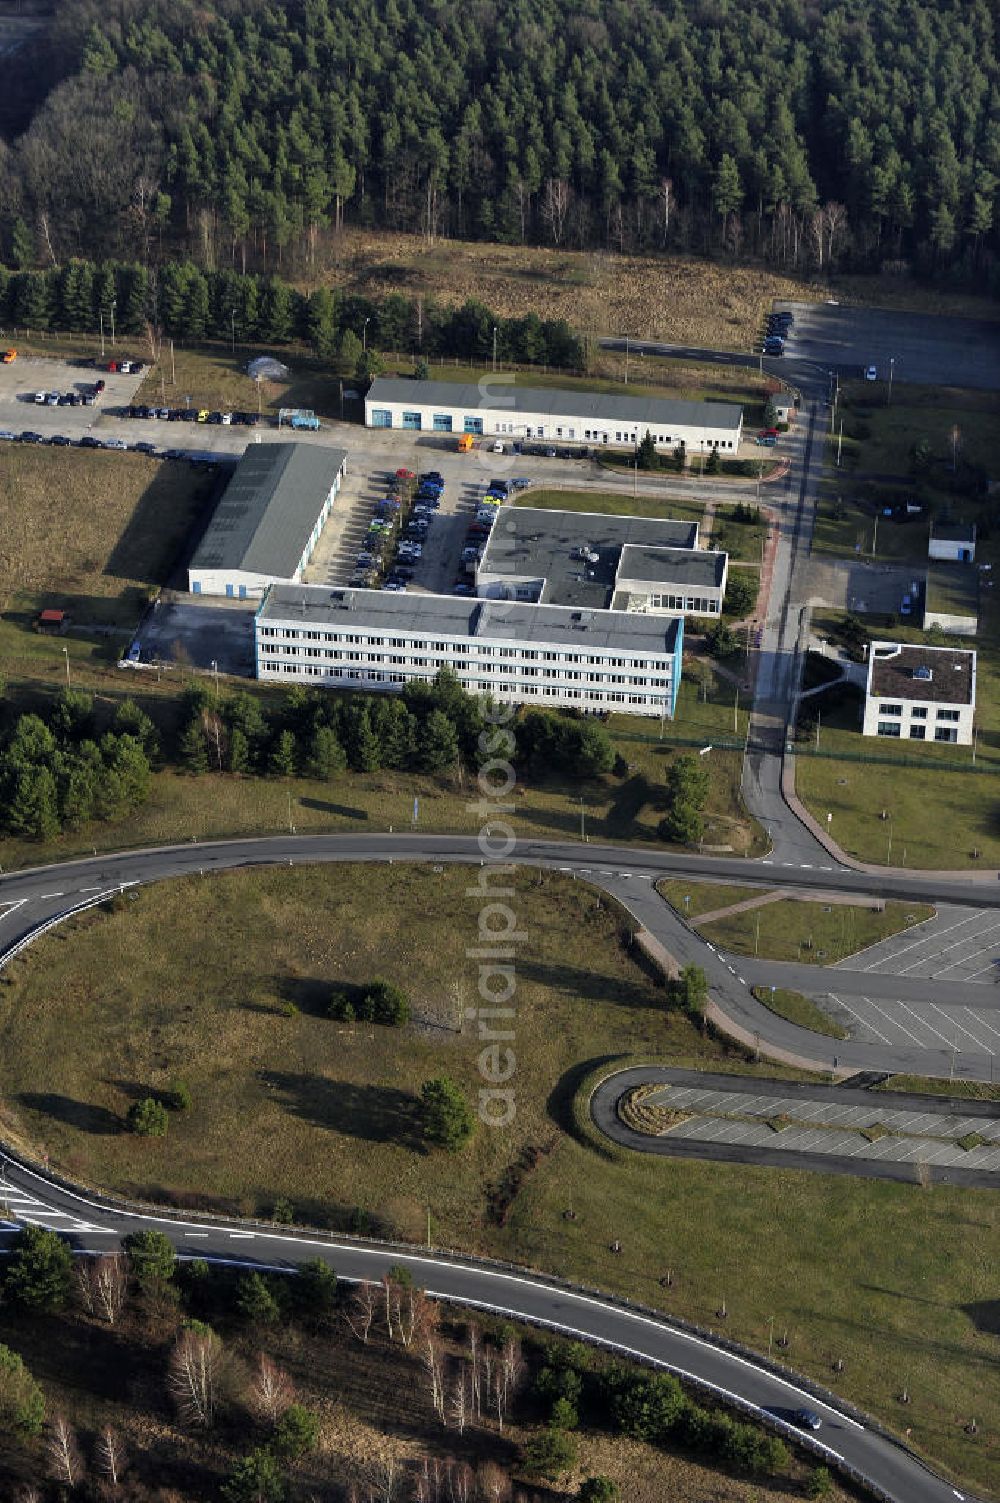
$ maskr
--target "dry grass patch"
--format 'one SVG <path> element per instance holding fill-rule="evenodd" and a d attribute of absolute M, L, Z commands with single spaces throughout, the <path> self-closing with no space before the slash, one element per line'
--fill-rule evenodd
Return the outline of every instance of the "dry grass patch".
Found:
<path fill-rule="evenodd" d="M 663 1090 L 662 1085 L 647 1083 L 633 1088 L 622 1096 L 617 1105 L 617 1113 L 622 1122 L 634 1131 L 651 1136 L 660 1136 L 688 1119 L 692 1114 L 673 1109 L 668 1104 L 653 1102 L 650 1098 Z"/>
<path fill-rule="evenodd" d="M 351 228 L 331 244 L 327 282 L 374 298 L 393 292 L 433 296 L 448 305 L 478 298 L 503 317 L 519 317 L 533 311 L 546 318 L 564 318 L 576 328 L 667 340 L 680 344 L 748 349 L 773 298 L 820 299 L 827 291 L 760 268 L 719 264 L 684 257 L 623 256 L 601 251 L 576 251 L 529 246 L 509 246 L 448 240 L 429 248 L 421 236 L 380 233 Z"/>
<path fill-rule="evenodd" d="M 213 479 L 181 463 L 157 461 L 139 454 L 65 449 L 10 444 L 0 447 L 0 609 L 25 596 L 43 597 L 46 604 L 66 608 L 76 621 L 134 619 L 137 600 L 153 586 L 166 584 L 194 521 L 212 491 Z"/>

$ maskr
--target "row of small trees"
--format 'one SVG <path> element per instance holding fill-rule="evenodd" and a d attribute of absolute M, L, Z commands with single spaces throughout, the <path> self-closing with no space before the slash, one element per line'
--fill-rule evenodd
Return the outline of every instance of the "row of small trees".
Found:
<path fill-rule="evenodd" d="M 277 277 L 240 273 L 232 269 L 205 270 L 188 260 L 167 261 L 156 274 L 141 264 L 71 260 L 56 268 L 12 270 L 0 264 L 0 327 L 25 326 L 34 330 L 97 333 L 102 319 L 109 332 L 113 305 L 118 332 L 143 337 L 150 328 L 190 342 L 211 337 L 245 343 L 265 341 L 276 347 L 294 341 L 307 342 L 321 360 L 340 359 L 348 369 L 354 369 L 366 338 L 367 348 L 414 351 L 431 358 L 484 359 L 492 355 L 494 328 L 499 359 L 524 364 L 538 363 L 580 371 L 586 365 L 586 345 L 564 320 L 543 319 L 533 313 L 508 319 L 475 299 L 455 308 L 426 298 L 418 302 L 395 292 L 377 300 L 322 287 L 307 295 Z"/>

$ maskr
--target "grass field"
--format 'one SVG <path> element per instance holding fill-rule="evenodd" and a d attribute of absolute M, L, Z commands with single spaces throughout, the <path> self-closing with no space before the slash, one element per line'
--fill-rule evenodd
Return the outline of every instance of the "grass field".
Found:
<path fill-rule="evenodd" d="M 661 494 L 630 494 L 624 491 L 603 492 L 599 491 L 564 489 L 531 489 L 518 494 L 517 504 L 525 507 L 586 512 L 598 514 L 623 515 L 695 522 L 701 527 L 704 514 L 704 504 L 695 500 L 670 498 Z"/>
<path fill-rule="evenodd" d="M 699 925 L 699 933 L 724 950 L 763 958 L 825 964 L 839 961 L 933 916 L 934 910 L 926 905 L 887 902 L 881 911 L 855 904 L 803 902 L 792 899 L 781 900 Z"/>
<path fill-rule="evenodd" d="M 476 976 L 465 949 L 475 942 L 478 906 L 461 872 L 398 867 L 237 874 L 166 885 L 38 944 L 0 993 L 0 1036 L 5 1064 L 4 1128 L 18 1131 L 70 1172 L 131 1190 L 243 1209 L 268 1209 L 277 1195 L 289 1195 L 300 1217 L 340 1225 L 356 1205 L 407 1237 L 425 1237 L 428 1204 L 434 1240 L 492 1252 L 623 1292 L 714 1327 L 725 1300 L 727 1333 L 760 1349 L 787 1329 L 786 1361 L 863 1404 L 982 1491 L 996 1474 L 992 1437 L 1000 1421 L 995 1356 L 993 1250 L 1000 1227 L 1000 1199 L 980 1192 L 628 1155 L 583 1126 L 576 1106 L 599 1061 L 620 1053 L 726 1069 L 735 1063 L 683 1018 L 664 1011 L 661 994 L 618 943 L 616 916 L 589 890 L 554 875 L 517 877 L 512 905 L 529 937 L 517 960 L 515 1120 L 507 1129 L 481 1129 L 471 1148 L 457 1157 L 425 1153 L 413 1140 L 413 1091 L 427 1074 L 445 1070 L 471 1091 L 478 1085 L 475 1035 L 455 1030 L 457 1014 L 475 995 Z M 334 983 L 385 974 L 407 987 L 421 1022 L 399 1032 L 331 1023 L 321 1008 Z M 173 1119 L 167 1140 L 139 1140 L 119 1132 L 120 1115 L 138 1092 L 162 1086 L 179 1074 L 192 1086 L 194 1109 Z M 973 1395 L 981 1439 L 964 1435 Z M 904 1410 L 896 1399 L 905 1384 L 913 1400 Z M 781 1073 L 741 1064 L 755 1076 Z M 75 1021 L 68 1048 L 66 1009 Z"/>
<path fill-rule="evenodd" d="M 128 453 L 64 450 L 6 443 L 0 452 L 0 610 L 33 613 L 41 604 L 66 609 L 75 622 L 133 623 L 150 589 L 166 583 L 192 525 L 211 492 L 213 480 L 183 464 Z"/>
<path fill-rule="evenodd" d="M 993 1084 L 983 1081 L 930 1078 L 904 1074 L 895 1074 L 877 1086 L 878 1090 L 898 1092 L 911 1092 L 966 1099 L 990 1101 L 1000 1101 L 1000 1084 Z"/>
<path fill-rule="evenodd" d="M 702 914 L 762 896 L 766 891 L 764 887 L 716 882 L 689 881 L 684 879 L 671 879 L 659 883 L 657 889 L 669 904 L 682 916 L 694 920 Z"/>
<path fill-rule="evenodd" d="M 752 988 L 753 995 L 772 1012 L 790 1022 L 822 1035 L 842 1040 L 849 1037 L 848 1033 L 810 999 L 800 992 L 789 989 L 759 985 Z"/>

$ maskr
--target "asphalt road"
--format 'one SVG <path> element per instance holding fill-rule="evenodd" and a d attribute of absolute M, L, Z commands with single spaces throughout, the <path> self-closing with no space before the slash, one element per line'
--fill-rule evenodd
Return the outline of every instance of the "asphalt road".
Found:
<path fill-rule="evenodd" d="M 900 1071 L 991 1079 L 993 1058 L 986 1050 L 955 1053 L 944 1039 L 939 1047 L 924 1047 L 903 1037 L 896 1042 L 828 1040 L 775 1016 L 752 996 L 749 986 L 756 981 L 815 993 L 833 989 L 849 998 L 853 984 L 850 973 L 778 962 L 743 960 L 721 954 L 680 920 L 655 891 L 654 883 L 664 876 L 712 876 L 731 881 L 827 891 L 872 895 L 873 877 L 853 870 L 807 865 L 778 868 L 737 858 L 681 856 L 659 850 L 525 839 L 516 848 L 515 859 L 522 864 L 545 866 L 590 881 L 612 895 L 681 962 L 703 966 L 714 998 L 726 1016 L 766 1045 L 796 1053 L 820 1069 Z M 398 834 L 382 835 L 279 836 L 261 839 L 211 842 L 108 855 L 0 877 L 0 953 L 80 905 L 130 885 L 248 865 L 397 860 L 480 862 L 480 847 L 475 836 Z M 914 872 L 876 879 L 879 895 L 933 903 L 946 892 L 949 900 L 984 908 L 1000 907 L 1000 884 L 977 884 L 968 878 L 949 883 L 934 874 Z M 934 983 L 918 977 L 886 977 L 858 972 L 857 993 L 870 996 L 879 985 L 891 988 L 893 996 L 919 999 Z M 975 987 L 976 1006 L 986 990 Z"/>
<path fill-rule="evenodd" d="M 64 1213 L 64 1230 L 80 1251 L 108 1252 L 130 1231 L 153 1228 L 163 1232 L 182 1255 L 291 1272 L 302 1263 L 319 1257 L 347 1281 L 377 1281 L 392 1265 L 403 1265 L 431 1296 L 472 1308 L 481 1307 L 610 1348 L 620 1354 L 668 1370 L 721 1398 L 758 1414 L 807 1406 L 819 1413 L 824 1427 L 815 1437 L 778 1423 L 794 1440 L 806 1442 L 824 1460 L 845 1465 L 874 1482 L 894 1503 L 947 1503 L 965 1497 L 888 1436 L 859 1422 L 831 1399 L 817 1397 L 789 1374 L 786 1378 L 740 1352 L 728 1351 L 708 1338 L 664 1318 L 607 1297 L 579 1291 L 541 1275 L 499 1267 L 444 1252 L 423 1254 L 404 1248 L 335 1239 L 242 1222 L 173 1218 L 130 1210 L 50 1182 L 8 1154 L 0 1152 L 0 1195 L 14 1199 L 20 1192 Z M 0 1248 L 13 1235 L 0 1224 Z"/>

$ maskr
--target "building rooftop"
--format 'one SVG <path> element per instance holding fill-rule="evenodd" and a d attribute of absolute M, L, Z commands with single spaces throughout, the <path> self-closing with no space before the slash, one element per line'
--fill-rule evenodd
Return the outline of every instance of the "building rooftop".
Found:
<path fill-rule="evenodd" d="M 392 630 L 428 637 L 439 636 L 573 645 L 585 651 L 613 651 L 673 654 L 683 627 L 681 618 L 598 610 L 580 610 L 527 603 L 364 589 L 331 589 L 327 587 L 277 584 L 270 586 L 257 613 L 257 621 L 339 629 Z"/>
<path fill-rule="evenodd" d="M 623 548 L 636 546 L 690 554 L 697 548 L 698 524 L 671 520 L 505 506 L 500 511 L 477 571 L 477 582 L 484 588 L 487 582 L 502 583 L 509 580 L 512 593 L 520 581 L 541 585 L 538 604 L 604 609 L 610 606 Z M 580 550 L 585 546 L 592 557 L 582 558 Z"/>
<path fill-rule="evenodd" d="M 942 561 L 933 561 L 928 565 L 927 574 L 925 612 L 936 614 L 978 618 L 979 598 L 979 572 L 974 564 Z"/>
<path fill-rule="evenodd" d="M 324 500 L 347 459 L 346 450 L 291 442 L 250 444 L 239 461 L 189 565 L 190 569 L 230 569 L 278 577 L 293 577 L 318 519 Z"/>
<path fill-rule="evenodd" d="M 936 521 L 931 524 L 931 537 L 936 540 L 970 544 L 976 541 L 976 525 L 972 523 L 960 522 L 946 522 Z"/>
<path fill-rule="evenodd" d="M 726 574 L 727 556 L 724 552 L 708 551 L 640 544 L 628 544 L 622 548 L 618 573 L 619 580 L 628 579 L 652 584 L 667 582 L 678 585 L 684 590 L 703 588 L 721 588 Z"/>
<path fill-rule="evenodd" d="M 872 642 L 870 650 L 868 693 L 873 698 L 959 705 L 975 704 L 975 677 L 976 655 L 974 651 L 887 642 Z"/>
<path fill-rule="evenodd" d="M 471 414 L 480 409 L 544 415 L 548 417 L 622 423 L 644 434 L 646 429 L 670 432 L 676 427 L 697 427 L 732 435 L 740 430 L 743 410 L 739 404 L 674 400 L 667 398 L 625 396 L 591 391 L 533 387 L 512 382 L 485 379 L 482 383 L 459 383 L 378 377 L 366 396 L 366 404 L 411 402 L 422 407 L 438 404 L 443 408 L 461 408 Z"/>

